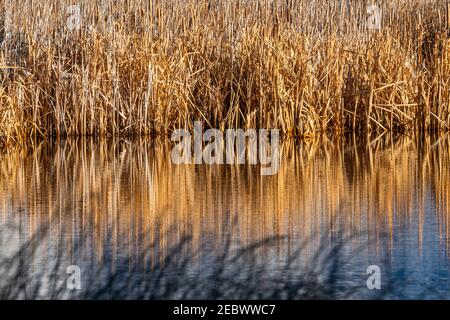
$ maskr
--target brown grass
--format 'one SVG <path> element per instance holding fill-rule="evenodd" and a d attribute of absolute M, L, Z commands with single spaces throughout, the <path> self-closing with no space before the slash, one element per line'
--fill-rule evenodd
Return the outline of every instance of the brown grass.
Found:
<path fill-rule="evenodd" d="M 450 44 L 448 34 L 448 6 L 446 0 L 378 1 L 383 8 L 383 25 L 380 31 L 367 29 L 366 4 L 355 0 L 342 1 L 238 0 L 153 0 L 119 1 L 115 6 L 107 6 L 102 16 L 99 3 L 111 3 L 106 1 L 78 0 L 82 10 L 82 29 L 71 31 L 66 26 L 68 0 L 0 0 L 0 7 L 5 9 L 0 17 L 0 39 L 2 46 L 0 57 L 0 140 L 4 144 L 27 141 L 37 136 L 128 135 L 168 134 L 175 128 L 190 128 L 195 120 L 202 119 L 207 126 L 219 128 L 280 128 L 285 135 L 306 136 L 325 131 L 375 131 L 448 130 L 450 126 Z M 7 15 L 11 23 L 4 23 Z"/>

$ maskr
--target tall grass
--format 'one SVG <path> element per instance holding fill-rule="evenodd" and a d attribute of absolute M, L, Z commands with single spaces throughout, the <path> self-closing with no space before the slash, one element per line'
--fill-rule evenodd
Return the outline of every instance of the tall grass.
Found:
<path fill-rule="evenodd" d="M 207 126 L 219 128 L 251 127 L 280 128 L 285 135 L 306 136 L 325 131 L 373 131 L 448 130 L 450 125 L 450 49 L 448 33 L 449 8 L 447 0 L 381 0 L 377 2 L 383 9 L 382 30 L 369 30 L 367 5 L 364 1 L 348 0 L 325 0 L 303 1 L 279 0 L 139 0 L 133 1 L 1 0 L 0 33 L 0 139 L 5 144 L 27 141 L 36 136 L 127 135 L 166 134 L 179 127 L 191 128 L 193 120 L 203 120 Z M 70 30 L 67 25 L 69 4 L 80 4 L 82 17 L 80 29 Z"/>

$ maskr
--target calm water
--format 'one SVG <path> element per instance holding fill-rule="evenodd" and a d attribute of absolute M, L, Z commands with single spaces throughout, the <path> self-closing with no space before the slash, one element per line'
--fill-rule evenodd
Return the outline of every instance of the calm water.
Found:
<path fill-rule="evenodd" d="M 72 252 L 75 243 L 81 243 L 82 250 L 69 254 L 70 263 L 81 265 L 88 262 L 110 263 L 125 256 L 131 258 L 131 263 L 139 263 L 139 258 L 150 242 L 158 242 L 158 251 L 152 253 L 153 260 L 163 259 L 169 248 L 189 232 L 193 237 L 187 256 L 193 248 L 221 248 L 229 235 L 234 246 L 245 246 L 274 235 L 286 237 L 260 253 L 259 258 L 276 272 L 285 254 L 293 251 L 301 243 L 309 239 L 302 253 L 305 263 L 315 254 L 324 238 L 332 241 L 336 230 L 353 237 L 346 244 L 346 250 L 358 252 L 350 255 L 350 264 L 341 270 L 362 287 L 366 286 L 366 270 L 369 265 L 380 265 L 384 278 L 402 278 L 408 282 L 400 289 L 406 296 L 415 297 L 425 290 L 433 289 L 444 297 L 448 297 L 450 264 L 449 255 L 450 137 L 395 137 L 387 135 L 378 137 L 354 137 L 342 139 L 323 138 L 304 142 L 286 141 L 282 147 L 282 159 L 279 174 L 268 177 L 259 176 L 259 166 L 175 166 L 170 163 L 170 143 L 160 140 L 118 141 L 71 140 L 40 144 L 32 148 L 7 151 L 0 156 L 0 219 L 2 226 L 2 256 L 11 255 L 43 226 L 49 226 L 49 232 L 33 268 L 44 268 L 58 250 Z M 206 255 L 194 262 L 207 269 L 210 262 Z"/>

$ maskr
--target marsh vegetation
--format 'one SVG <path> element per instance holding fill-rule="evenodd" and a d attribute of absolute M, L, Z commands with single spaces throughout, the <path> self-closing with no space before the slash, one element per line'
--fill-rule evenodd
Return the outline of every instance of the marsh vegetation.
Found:
<path fill-rule="evenodd" d="M 86 1 L 59 1 L 1 0 L 0 7 L 5 8 L 0 16 L 0 137 L 3 144 L 28 141 L 36 136 L 120 136 L 166 134 L 178 128 L 191 129 L 195 120 L 203 120 L 206 126 L 220 129 L 233 128 L 280 128 L 285 135 L 308 136 L 327 131 L 447 131 L 450 125 L 450 50 L 448 32 L 448 4 L 446 0 L 377 1 L 382 13 L 380 31 L 368 28 L 370 16 L 365 2 L 350 0 L 345 1 L 217 0 Z M 68 5 L 77 5 L 80 10 L 79 22 L 73 16 L 78 10 L 68 9 Z"/>

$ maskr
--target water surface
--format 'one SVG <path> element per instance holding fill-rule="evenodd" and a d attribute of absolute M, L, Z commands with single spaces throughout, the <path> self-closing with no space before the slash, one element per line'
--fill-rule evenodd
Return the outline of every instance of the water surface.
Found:
<path fill-rule="evenodd" d="M 170 159 L 170 142 L 160 139 L 126 140 L 97 140 L 91 139 L 44 142 L 32 147 L 9 150 L 0 155 L 0 219 L 3 229 L 2 256 L 11 255 L 43 226 L 50 226 L 39 259 L 32 268 L 41 268 L 61 250 L 69 252 L 70 263 L 82 265 L 85 261 L 111 264 L 122 257 L 129 257 L 128 263 L 145 263 L 139 260 L 149 243 L 158 243 L 158 250 L 151 253 L 153 263 L 164 258 L 171 246 L 188 233 L 193 239 L 183 254 L 190 255 L 195 248 L 218 250 L 230 239 L 233 246 L 246 246 L 271 236 L 283 236 L 257 256 L 275 272 L 283 262 L 285 254 L 291 252 L 308 238 L 307 244 L 301 254 L 305 263 L 318 250 L 323 239 L 332 240 L 337 231 L 349 237 L 345 247 L 358 253 L 350 255 L 351 265 L 341 270 L 364 289 L 366 268 L 370 265 L 380 265 L 384 278 L 401 278 L 407 282 L 400 291 L 409 297 L 416 297 L 426 290 L 426 297 L 436 297 L 436 293 L 428 293 L 431 287 L 441 297 L 448 297 L 450 264 L 449 255 L 450 141 L 448 136 L 431 137 L 395 136 L 387 134 L 382 136 L 367 136 L 340 138 L 324 137 L 300 142 L 291 140 L 283 142 L 280 172 L 273 176 L 260 176 L 259 166 L 243 165 L 236 166 L 172 165 Z M 197 258 L 196 263 L 206 270 L 211 262 L 209 256 Z M 71 254 L 75 243 L 82 243 L 82 249 Z M 362 292 L 360 297 L 371 297 L 372 292 Z"/>

